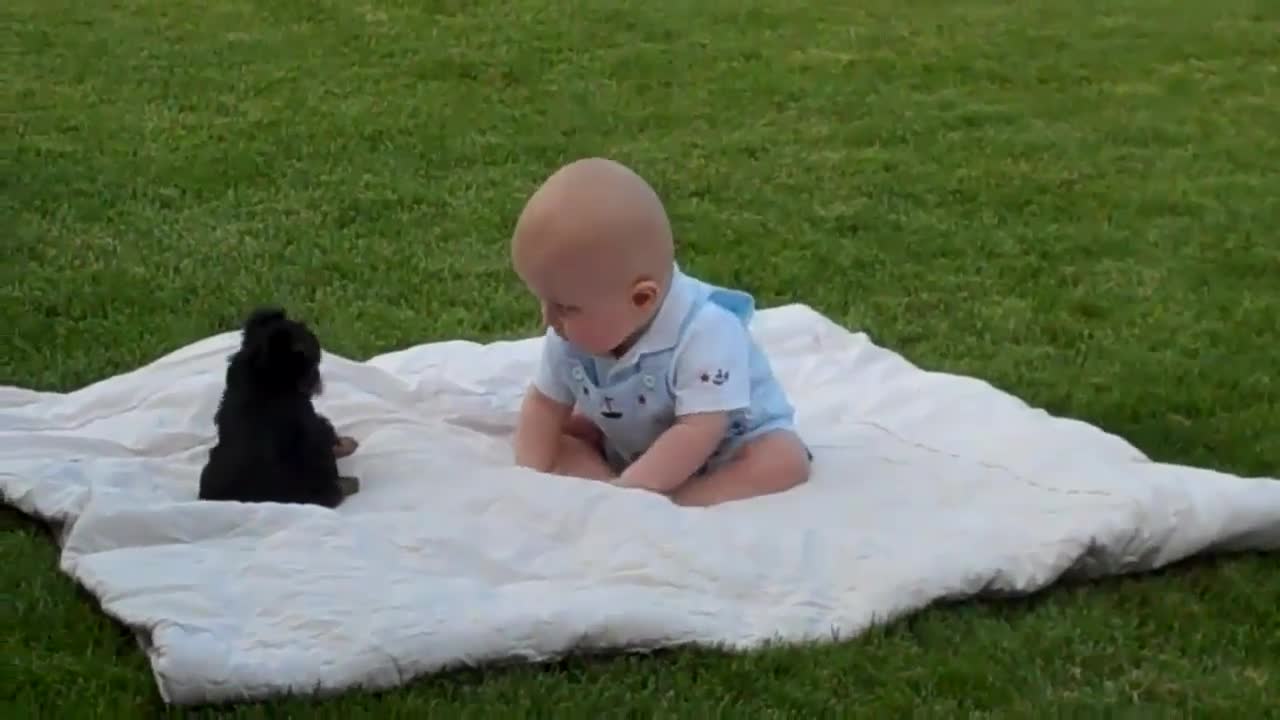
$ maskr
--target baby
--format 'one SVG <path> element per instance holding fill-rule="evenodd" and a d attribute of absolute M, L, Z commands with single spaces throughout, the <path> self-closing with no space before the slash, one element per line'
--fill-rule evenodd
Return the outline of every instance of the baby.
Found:
<path fill-rule="evenodd" d="M 706 284 L 682 273 L 675 261 L 672 233 L 664 207 L 654 190 L 632 170 L 607 159 L 591 158 L 573 162 L 554 173 L 528 200 L 514 229 L 511 251 L 515 271 L 540 303 L 547 330 L 540 366 L 522 404 L 515 436 L 516 463 L 541 471 L 594 479 L 665 494 L 678 504 L 707 506 L 787 490 L 808 480 L 811 456 L 793 428 L 793 409 L 746 325 L 755 307 L 751 295 Z"/>

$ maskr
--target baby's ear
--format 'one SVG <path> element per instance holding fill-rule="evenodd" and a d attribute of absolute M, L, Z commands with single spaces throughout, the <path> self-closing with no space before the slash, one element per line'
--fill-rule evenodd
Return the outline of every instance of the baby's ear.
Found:
<path fill-rule="evenodd" d="M 634 285 L 631 298 L 634 305 L 638 310 L 656 302 L 660 295 L 660 289 L 657 283 L 651 280 L 641 280 Z"/>

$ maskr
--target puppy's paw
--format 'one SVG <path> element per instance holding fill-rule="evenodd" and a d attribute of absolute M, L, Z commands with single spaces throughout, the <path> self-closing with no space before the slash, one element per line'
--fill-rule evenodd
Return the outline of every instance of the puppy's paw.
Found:
<path fill-rule="evenodd" d="M 355 439 L 349 436 L 339 436 L 335 444 L 334 449 L 335 458 L 343 458 L 351 455 L 355 452 L 359 445 Z"/>
<path fill-rule="evenodd" d="M 357 477 L 351 476 L 339 476 L 338 481 L 338 486 L 344 496 L 349 496 L 357 493 L 360 488 L 360 483 Z"/>

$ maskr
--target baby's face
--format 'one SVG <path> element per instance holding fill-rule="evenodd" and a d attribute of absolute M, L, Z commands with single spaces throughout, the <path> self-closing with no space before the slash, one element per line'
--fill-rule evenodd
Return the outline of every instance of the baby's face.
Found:
<path fill-rule="evenodd" d="M 590 276 L 573 272 L 572 268 L 540 272 L 519 272 L 530 291 L 539 301 L 544 323 L 572 345 L 591 354 L 605 356 L 621 345 L 648 320 L 647 304 L 637 304 L 630 288 L 594 282 Z"/>

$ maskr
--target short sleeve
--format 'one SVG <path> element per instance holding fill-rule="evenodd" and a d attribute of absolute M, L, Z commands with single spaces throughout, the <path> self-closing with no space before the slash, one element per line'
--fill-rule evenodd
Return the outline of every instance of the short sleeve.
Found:
<path fill-rule="evenodd" d="M 548 328 L 544 336 L 540 360 L 534 376 L 533 385 L 540 393 L 561 404 L 570 405 L 574 403 L 574 395 L 565 378 L 563 370 L 567 357 L 566 342 L 552 329 Z"/>
<path fill-rule="evenodd" d="M 673 361 L 673 388 L 675 399 L 675 414 L 679 416 L 696 413 L 733 411 L 747 408 L 750 404 L 750 362 L 751 344 L 748 330 L 738 318 L 719 306 L 707 305 L 697 315 L 686 332 Z"/>

